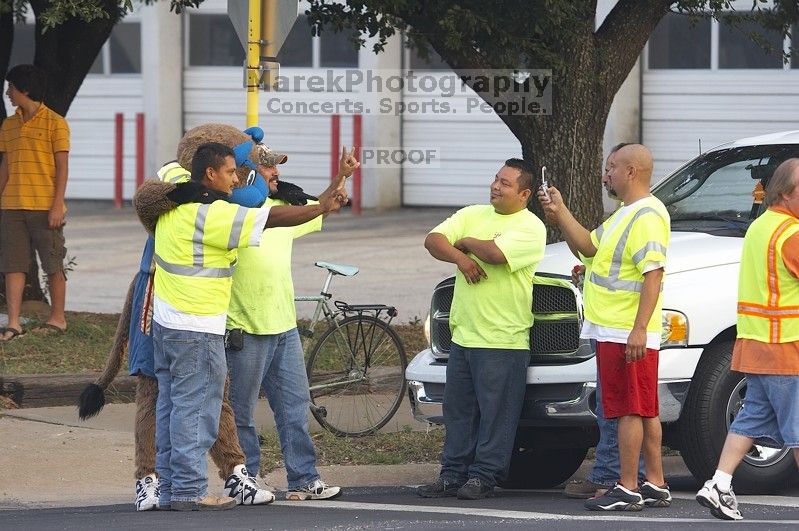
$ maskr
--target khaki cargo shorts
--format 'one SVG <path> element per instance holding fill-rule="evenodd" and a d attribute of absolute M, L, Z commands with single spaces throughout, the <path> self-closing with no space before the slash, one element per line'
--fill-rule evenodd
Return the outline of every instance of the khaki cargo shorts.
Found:
<path fill-rule="evenodd" d="M 16 210 L 2 210 L 0 226 L 0 271 L 6 273 L 29 272 L 31 244 L 38 254 L 42 269 L 45 274 L 50 275 L 63 271 L 66 252 L 63 227 L 56 229 L 50 229 L 48 225 L 48 211 Z"/>

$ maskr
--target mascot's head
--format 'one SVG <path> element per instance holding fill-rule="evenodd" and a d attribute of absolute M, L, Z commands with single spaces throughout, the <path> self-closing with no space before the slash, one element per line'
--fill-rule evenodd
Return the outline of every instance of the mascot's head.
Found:
<path fill-rule="evenodd" d="M 194 128 L 188 131 L 179 142 L 177 150 L 177 161 L 184 168 L 191 169 L 191 162 L 199 145 L 209 142 L 217 142 L 225 145 L 233 149 L 236 159 L 238 180 L 242 185 L 251 184 L 252 180 L 251 172 L 258 171 L 258 165 L 272 167 L 286 162 L 288 157 L 284 154 L 275 152 L 261 143 L 265 132 L 259 127 L 252 127 L 242 131 L 230 125 L 214 123 L 207 123 Z M 269 181 L 268 176 L 264 175 L 265 180 Z"/>

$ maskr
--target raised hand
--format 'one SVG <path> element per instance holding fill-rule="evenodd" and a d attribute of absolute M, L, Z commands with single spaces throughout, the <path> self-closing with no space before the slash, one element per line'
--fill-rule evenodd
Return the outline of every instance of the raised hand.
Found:
<path fill-rule="evenodd" d="M 551 222 L 557 222 L 560 212 L 564 208 L 564 204 L 562 196 L 558 189 L 554 187 L 549 187 L 546 194 L 543 190 L 538 190 L 537 195 L 538 199 L 541 204 L 547 219 Z"/>
<path fill-rule="evenodd" d="M 339 163 L 339 170 L 338 174 L 347 177 L 351 176 L 356 169 L 360 166 L 360 162 L 355 157 L 355 150 L 354 146 L 349 152 L 343 145 Z"/>
<path fill-rule="evenodd" d="M 348 197 L 345 186 L 346 180 L 346 175 L 339 175 L 333 179 L 332 183 L 328 187 L 319 197 L 319 202 L 325 213 L 337 211 L 348 202 Z"/>

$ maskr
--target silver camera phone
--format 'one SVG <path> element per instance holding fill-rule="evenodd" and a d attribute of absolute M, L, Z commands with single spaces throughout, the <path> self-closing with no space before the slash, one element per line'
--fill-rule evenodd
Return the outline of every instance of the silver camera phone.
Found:
<path fill-rule="evenodd" d="M 541 184 L 539 188 L 544 194 L 545 197 L 548 201 L 550 198 L 548 191 L 549 184 L 546 178 L 546 166 L 541 166 Z"/>

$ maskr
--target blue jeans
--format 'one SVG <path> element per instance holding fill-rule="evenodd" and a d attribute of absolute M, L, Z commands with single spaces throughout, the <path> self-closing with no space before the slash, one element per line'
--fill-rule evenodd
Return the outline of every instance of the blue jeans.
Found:
<path fill-rule="evenodd" d="M 465 348 L 452 343 L 446 371 L 446 383 L 443 402 L 443 415 L 446 429 L 440 476 L 450 482 L 461 483 L 472 477 L 478 477 L 486 486 L 493 486 L 507 474 L 526 387 L 526 374 L 530 355 L 528 350 Z"/>
<path fill-rule="evenodd" d="M 207 452 L 217 439 L 226 372 L 223 335 L 170 329 L 153 322 L 154 364 L 159 391 L 156 408 L 156 469 L 160 477 L 160 505 L 168 505 L 173 501 L 195 501 L 207 495 Z"/>
<path fill-rule="evenodd" d="M 620 458 L 618 444 L 618 420 L 605 418 L 602 404 L 599 372 L 597 370 L 596 404 L 596 414 L 600 437 L 595 452 L 595 463 L 587 479 L 594 483 L 607 486 L 613 486 L 620 478 Z M 645 471 L 643 457 L 639 461 L 639 483 L 645 482 Z"/>
<path fill-rule="evenodd" d="M 320 478 L 316 468 L 316 454 L 308 427 L 308 416 L 310 401 L 309 387 L 302 348 L 298 332 L 296 328 L 286 332 L 272 335 L 253 335 L 245 333 L 242 350 L 227 349 L 227 361 L 230 379 L 230 400 L 235 416 L 239 440 L 246 457 L 246 468 L 254 475 L 260 471 L 260 448 L 254 414 L 260 389 L 263 389 L 273 413 L 287 472 L 288 490 L 306 486 Z"/>

